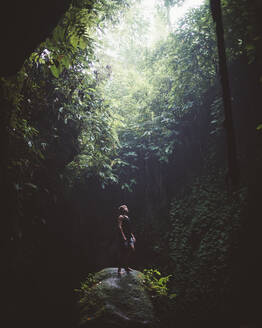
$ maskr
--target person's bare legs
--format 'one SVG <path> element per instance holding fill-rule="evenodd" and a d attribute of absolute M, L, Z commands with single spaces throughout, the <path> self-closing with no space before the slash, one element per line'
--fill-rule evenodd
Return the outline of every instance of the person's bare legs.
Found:
<path fill-rule="evenodd" d="M 134 251 L 135 250 L 134 245 L 135 244 L 131 244 L 128 248 L 122 249 L 120 251 L 119 255 L 119 259 L 118 274 L 119 275 L 121 274 L 121 270 L 123 267 L 127 274 L 128 273 L 132 271 L 133 271 L 129 266 L 129 262 L 130 256 Z"/>
<path fill-rule="evenodd" d="M 119 261 L 118 272 L 117 270 L 119 276 L 121 273 L 121 269 L 124 268 L 125 268 L 125 260 L 126 258 L 125 253 L 126 255 L 125 249 L 120 248 L 119 251 Z"/>
<path fill-rule="evenodd" d="M 129 261 L 130 257 L 134 250 L 134 245 L 131 244 L 127 251 L 126 256 L 126 260 L 125 265 L 126 263 L 125 270 L 128 273 L 132 271 L 133 271 L 129 266 Z"/>
<path fill-rule="evenodd" d="M 127 263 L 126 261 L 127 265 L 127 270 L 125 271 L 129 272 L 134 270 L 128 266 L 129 262 L 129 259 L 131 255 L 135 250 L 134 244 L 132 243 L 131 243 L 129 248 L 128 250 L 127 259 Z"/>

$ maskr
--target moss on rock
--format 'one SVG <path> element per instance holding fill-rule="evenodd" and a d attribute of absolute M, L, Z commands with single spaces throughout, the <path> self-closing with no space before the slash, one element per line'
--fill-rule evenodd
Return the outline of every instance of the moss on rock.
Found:
<path fill-rule="evenodd" d="M 134 270 L 129 273 L 125 273 L 119 276 L 117 272 L 117 268 L 106 268 L 95 274 L 92 279 L 92 284 L 88 283 L 83 283 L 81 290 L 81 296 L 80 303 L 82 310 L 81 321 L 81 325 L 85 327 L 98 327 L 102 328 L 115 327 L 151 327 L 155 321 L 153 309 L 153 306 L 143 284 L 144 276 L 141 272 Z"/>

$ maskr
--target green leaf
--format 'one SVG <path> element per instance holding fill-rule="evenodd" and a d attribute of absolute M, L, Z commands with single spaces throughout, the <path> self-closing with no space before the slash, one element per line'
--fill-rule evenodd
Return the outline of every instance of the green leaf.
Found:
<path fill-rule="evenodd" d="M 87 40 L 83 38 L 82 37 L 79 41 L 79 45 L 80 49 L 85 49 L 86 48 L 88 44 L 88 40 Z"/>
<path fill-rule="evenodd" d="M 169 299 L 174 299 L 177 295 L 174 293 L 169 295 Z"/>
<path fill-rule="evenodd" d="M 255 46 L 252 44 L 248 44 L 247 43 L 246 48 L 248 51 L 252 51 L 255 50 Z"/>
<path fill-rule="evenodd" d="M 256 127 L 256 130 L 261 130 L 262 128 L 262 123 L 260 124 Z"/>
<path fill-rule="evenodd" d="M 58 78 L 59 76 L 59 72 L 58 68 L 54 65 L 51 65 L 50 67 L 51 73 L 52 73 L 54 77 Z"/>
<path fill-rule="evenodd" d="M 68 69 L 70 66 L 70 59 L 66 56 L 65 55 L 61 61 L 62 65 L 66 66 L 64 67 Z"/>
<path fill-rule="evenodd" d="M 76 49 L 78 45 L 79 40 L 77 36 L 73 35 L 72 35 L 70 39 L 70 42 L 72 46 Z"/>

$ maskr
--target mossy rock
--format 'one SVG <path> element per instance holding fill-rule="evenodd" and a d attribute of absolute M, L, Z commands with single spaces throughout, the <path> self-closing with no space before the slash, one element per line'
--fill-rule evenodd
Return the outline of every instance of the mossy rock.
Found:
<path fill-rule="evenodd" d="M 81 299 L 80 303 L 82 308 L 81 317 L 81 327 L 97 327 L 101 328 L 122 327 L 150 327 L 154 326 L 155 319 L 154 317 L 153 306 L 143 284 L 144 276 L 141 272 L 134 270 L 128 273 L 123 273 L 119 276 L 117 272 L 117 268 L 106 268 L 94 275 L 94 284 L 83 291 L 84 295 Z"/>

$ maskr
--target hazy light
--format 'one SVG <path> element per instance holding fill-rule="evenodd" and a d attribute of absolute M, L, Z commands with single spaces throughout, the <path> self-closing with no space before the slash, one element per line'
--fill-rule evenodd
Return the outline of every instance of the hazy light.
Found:
<path fill-rule="evenodd" d="M 149 20 L 151 27 L 151 34 L 148 39 L 148 46 L 152 45 L 156 41 L 160 39 L 165 39 L 168 33 L 168 30 L 164 31 L 159 29 L 159 27 L 154 20 L 154 14 L 156 6 L 159 2 L 159 0 L 141 0 L 141 8 L 143 12 L 145 17 Z M 200 7 L 206 0 L 185 0 L 183 4 L 179 6 L 174 6 L 170 11 L 170 20 L 174 30 L 177 26 L 179 21 L 190 9 Z"/>
<path fill-rule="evenodd" d="M 172 24 L 174 24 L 181 18 L 182 18 L 189 9 L 198 7 L 203 4 L 206 0 L 185 0 L 183 4 L 180 6 L 174 6 L 171 10 L 171 20 Z M 153 12 L 155 7 L 159 1 L 160 0 L 143 0 L 142 3 L 143 8 L 147 11 L 147 15 L 150 16 Z"/>
<path fill-rule="evenodd" d="M 170 32 L 167 25 L 159 24 L 156 17 L 156 7 L 160 2 L 160 0 L 142 0 L 137 4 L 140 9 L 143 16 L 148 23 L 149 28 L 146 33 L 144 45 L 148 47 L 152 47 L 155 42 L 166 39 L 166 38 Z M 179 6 L 174 6 L 170 11 L 170 19 L 173 32 L 177 26 L 179 21 L 190 9 L 199 7 L 207 0 L 185 0 L 183 4 Z M 105 39 L 105 34 L 109 44 L 114 45 L 113 47 L 104 48 L 104 53 L 114 58 L 118 57 L 118 43 L 114 41 L 117 39 L 115 35 L 109 32 L 110 33 L 101 34 L 101 40 Z M 120 23 L 118 27 L 121 29 L 121 25 L 124 23 Z"/>
<path fill-rule="evenodd" d="M 175 6 L 175 7 L 171 9 L 171 19 L 172 25 L 175 25 L 178 21 L 181 18 L 185 15 L 187 11 L 193 8 L 196 8 L 202 5 L 205 1 L 206 0 L 186 0 L 182 6 Z M 147 1 L 149 0 L 145 0 Z"/>

